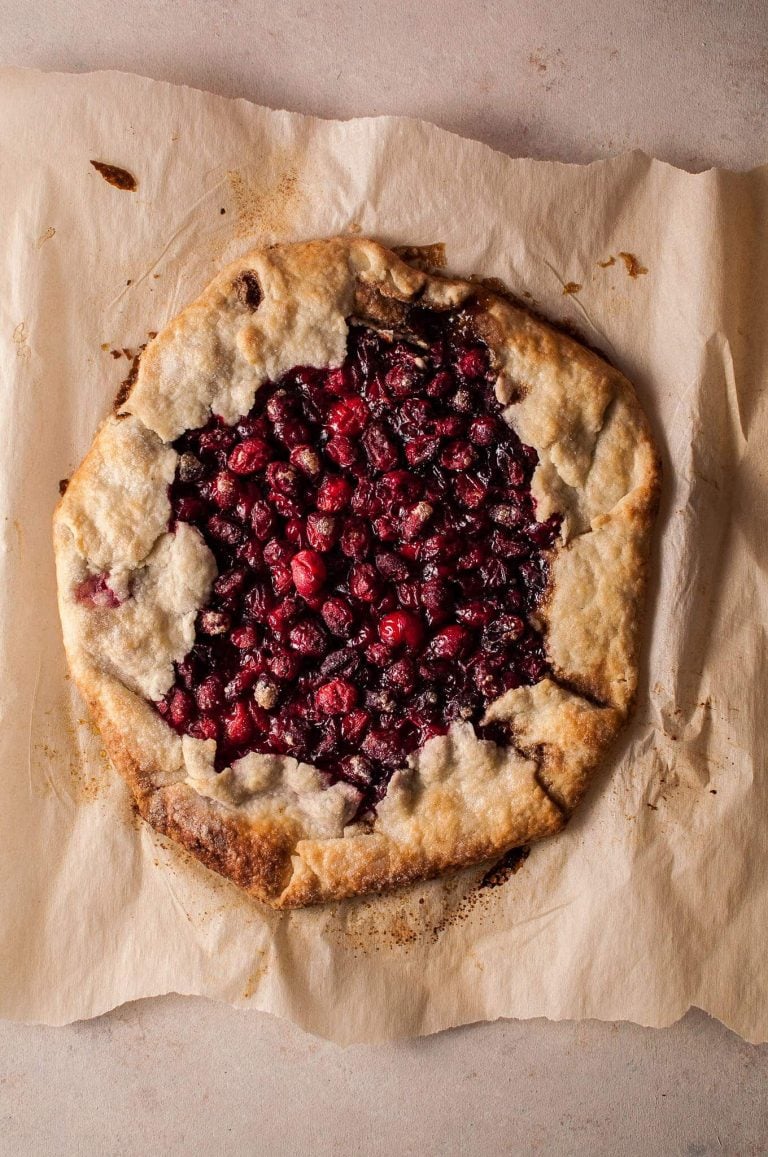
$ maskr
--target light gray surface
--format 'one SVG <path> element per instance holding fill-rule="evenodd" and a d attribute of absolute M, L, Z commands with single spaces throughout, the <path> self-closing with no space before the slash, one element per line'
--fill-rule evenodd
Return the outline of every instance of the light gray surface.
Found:
<path fill-rule="evenodd" d="M 200 1000 L 171 997 L 129 1006 L 93 1022 L 60 1029 L 0 1024 L 0 1154 L 472 1153 L 707 1154 L 768 1152 L 768 1047 L 750 1047 L 698 1012 L 667 1031 L 600 1023 L 498 1022 L 390 1046 L 338 1049 L 259 1013 L 238 1012 Z M 387 113 L 417 115 L 515 154 L 585 161 L 636 146 L 686 168 L 745 167 L 768 161 L 768 14 L 762 0 L 688 3 L 591 0 L 512 3 L 393 2 L 241 0 L 79 0 L 0 0 L 0 64 L 76 70 L 120 68 L 323 116 Z"/>

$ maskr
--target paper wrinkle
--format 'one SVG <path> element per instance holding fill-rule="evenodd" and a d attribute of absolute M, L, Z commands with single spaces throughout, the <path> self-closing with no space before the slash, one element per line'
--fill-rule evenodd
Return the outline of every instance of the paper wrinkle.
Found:
<path fill-rule="evenodd" d="M 694 1002 L 751 1040 L 768 1038 L 764 988 L 768 899 L 764 885 L 768 768 L 765 719 L 768 536 L 765 529 L 768 405 L 768 171 L 687 175 L 637 152 L 583 167 L 508 158 L 421 122 L 389 118 L 330 123 L 116 73 L 73 76 L 0 71 L 0 120 L 8 125 L 1 197 L 3 297 L 0 307 L 0 428 L 7 432 L 0 484 L 4 552 L 0 557 L 0 653 L 7 676 L 0 691 L 0 763 L 7 777 L 0 819 L 0 1015 L 57 1024 L 96 1015 L 126 1000 L 169 991 L 197 993 L 289 1017 L 304 1028 L 342 1042 L 391 1039 L 494 1017 L 589 1017 L 669 1025 Z M 564 833 L 537 845 L 503 885 L 480 888 L 487 865 L 395 894 L 280 915 L 262 908 L 139 822 L 66 673 L 55 601 L 50 523 L 58 485 L 82 458 L 130 365 L 108 350 L 139 347 L 232 260 L 260 244 L 350 231 L 398 244 L 444 243 L 451 272 L 499 279 L 551 318 L 577 325 L 634 381 L 661 447 L 664 482 L 638 713 Z M 140 181 L 136 195 L 109 187 L 87 163 L 96 155 L 126 165 Z M 632 280 L 618 254 L 633 252 L 649 273 Z M 240 776 L 246 790 L 261 782 L 253 767 Z M 582 285 L 577 295 L 561 292 L 567 280 Z M 51 107 L 57 108 L 57 134 L 49 134 Z"/>

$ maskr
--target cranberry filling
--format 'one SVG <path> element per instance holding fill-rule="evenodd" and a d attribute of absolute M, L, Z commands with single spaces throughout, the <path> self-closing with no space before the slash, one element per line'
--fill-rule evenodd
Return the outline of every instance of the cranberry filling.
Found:
<path fill-rule="evenodd" d="M 411 309 L 407 341 L 361 326 L 351 327 L 346 360 L 339 369 L 321 370 L 300 367 L 260 389 L 252 411 L 232 427 L 217 418 L 177 439 L 178 469 L 171 489 L 172 525 L 184 520 L 198 527 L 219 565 L 209 604 L 199 614 L 194 647 L 177 667 L 174 686 L 156 708 L 179 733 L 217 740 L 217 768 L 251 751 L 291 754 L 362 790 L 360 814 L 382 799 L 392 772 L 431 737 L 445 733 L 453 720 L 468 720 L 483 737 L 505 742 L 504 729 L 478 725 L 489 703 L 509 689 L 539 681 L 547 669 L 542 638 L 529 620 L 547 585 L 547 550 L 555 543 L 560 519 L 537 522 L 529 484 L 538 456 L 522 443 L 501 415 L 488 351 L 473 330 L 470 308 L 441 313 Z"/>

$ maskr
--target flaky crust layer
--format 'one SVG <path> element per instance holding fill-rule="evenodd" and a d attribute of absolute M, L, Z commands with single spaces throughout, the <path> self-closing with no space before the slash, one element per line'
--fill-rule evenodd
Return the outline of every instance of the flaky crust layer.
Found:
<path fill-rule="evenodd" d="M 505 298 L 473 283 L 429 273 L 411 250 L 407 261 L 371 240 L 349 237 L 257 250 L 231 265 L 145 349 L 134 388 L 102 426 L 55 512 L 54 529 L 60 611 L 69 666 L 143 817 L 210 867 L 274 908 L 294 907 L 389 888 L 503 854 L 510 848 L 560 831 L 579 801 L 601 757 L 626 719 L 635 695 L 650 532 L 658 499 L 660 468 L 644 414 L 628 381 L 598 356 Z M 397 330 L 413 300 L 440 310 L 469 300 L 498 367 L 497 393 L 509 422 L 540 457 L 532 485 L 540 519 L 558 511 L 563 517 L 561 540 L 552 554 L 550 591 L 540 614 L 552 671 L 541 683 L 509 692 L 489 707 L 486 718 L 510 724 L 515 745 L 504 749 L 478 739 L 468 724 L 454 724 L 447 736 L 434 738 L 395 775 L 371 825 L 351 824 L 356 792 L 343 783 L 327 789 L 316 770 L 287 757 L 250 754 L 219 774 L 214 769 L 215 742 L 179 738 L 150 706 L 173 682 L 173 666 L 193 644 L 196 613 L 207 597 L 216 572 L 214 559 L 197 531 L 183 524 L 170 535 L 168 489 L 178 457 L 170 444 L 182 431 L 202 425 L 213 411 L 232 422 L 250 410 L 259 386 L 299 364 L 321 367 L 343 362 L 350 317 Z M 118 607 L 82 606 L 75 594 L 87 576 L 104 572 L 124 600 Z"/>

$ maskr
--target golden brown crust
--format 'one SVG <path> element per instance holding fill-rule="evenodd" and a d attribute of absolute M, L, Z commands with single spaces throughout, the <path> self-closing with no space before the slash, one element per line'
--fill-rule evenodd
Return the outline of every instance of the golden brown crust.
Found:
<path fill-rule="evenodd" d="M 362 238 L 336 238 L 250 253 L 224 271 L 198 299 L 149 344 L 119 417 L 108 419 L 56 509 L 55 536 L 61 617 L 72 675 L 89 704 L 114 762 L 130 785 L 142 816 L 209 867 L 274 907 L 291 907 L 393 887 L 491 857 L 559 830 L 585 791 L 594 770 L 633 704 L 650 534 L 658 498 L 659 464 L 644 416 L 629 382 L 599 357 L 502 296 L 471 283 L 436 275 L 409 251 L 410 264 L 376 243 Z M 416 300 L 441 310 L 469 300 L 499 370 L 497 391 L 509 421 L 540 458 L 532 485 L 542 519 L 556 511 L 563 515 L 563 536 L 551 559 L 551 588 L 541 615 L 553 674 L 538 685 L 508 693 L 487 711 L 486 721 L 504 719 L 516 745 L 505 750 L 479 740 L 468 725 L 455 725 L 448 736 L 433 739 L 394 779 L 371 827 L 348 823 L 355 810 L 355 790 L 341 784 L 327 790 L 315 770 L 285 757 L 249 756 L 217 775 L 210 741 L 180 740 L 146 702 L 170 687 L 174 664 L 188 649 L 196 611 L 205 599 L 214 573 L 210 556 L 196 532 L 168 536 L 166 487 L 176 465 L 170 442 L 184 429 L 204 423 L 212 409 L 231 421 L 250 409 L 258 386 L 296 364 L 337 365 L 344 357 L 349 318 L 396 330 L 406 324 L 408 303 Z M 83 609 L 74 595 L 79 582 L 94 571 L 105 571 L 132 596 L 118 608 Z"/>

